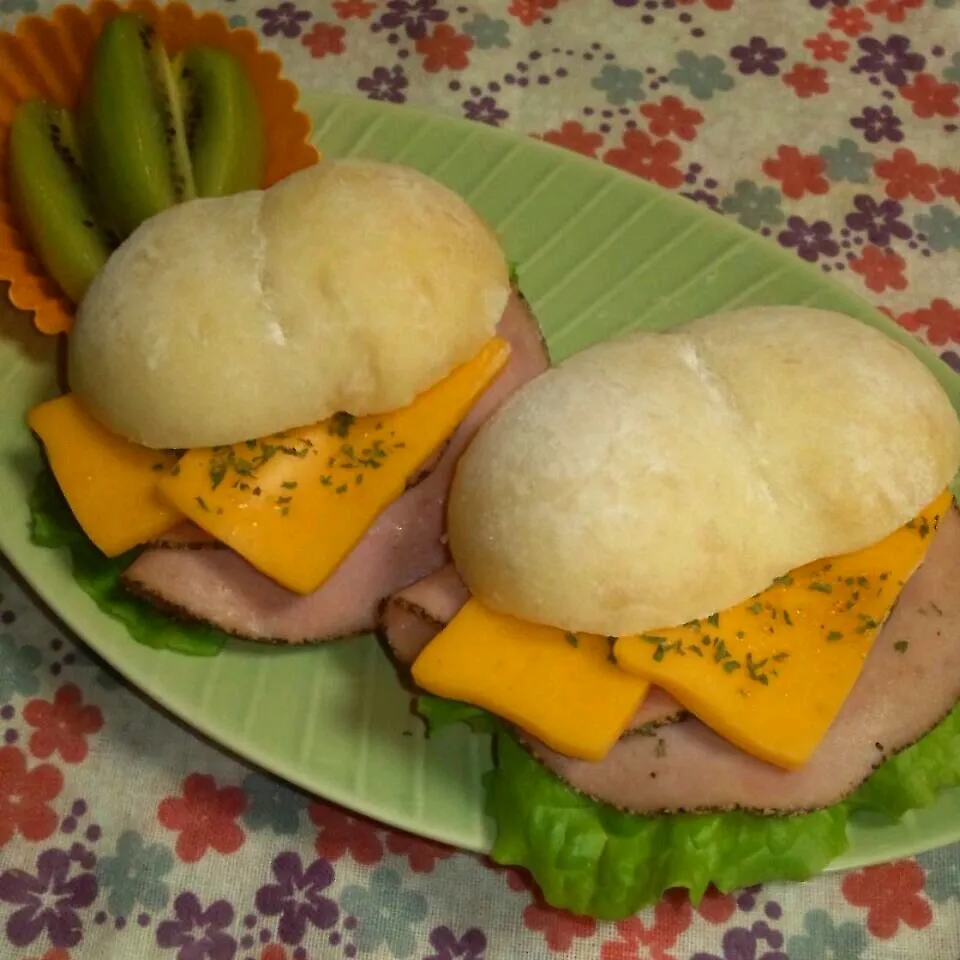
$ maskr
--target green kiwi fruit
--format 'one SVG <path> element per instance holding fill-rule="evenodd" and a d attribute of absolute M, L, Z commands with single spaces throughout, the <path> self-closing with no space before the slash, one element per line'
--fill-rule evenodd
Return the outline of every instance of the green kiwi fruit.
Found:
<path fill-rule="evenodd" d="M 66 108 L 35 98 L 20 105 L 12 121 L 9 146 L 9 177 L 13 207 L 37 256 L 48 274 L 74 304 L 79 303 L 90 282 L 109 257 L 112 245 L 110 236 L 99 225 L 89 196 L 87 179 L 78 148 L 73 116 Z"/>
<path fill-rule="evenodd" d="M 13 121 L 10 146 L 10 180 L 15 208 L 42 264 L 70 300 L 78 304 L 93 277 L 116 247 L 145 220 L 175 204 L 201 196 L 222 196 L 260 187 L 265 164 L 264 130 L 257 95 L 239 60 L 225 50 L 204 46 L 189 48 L 171 61 L 154 29 L 137 15 L 124 13 L 107 22 L 95 46 L 91 73 L 76 121 L 67 109 L 38 100 L 22 105 Z"/>
<path fill-rule="evenodd" d="M 256 93 L 241 63 L 226 50 L 200 46 L 187 49 L 175 58 L 173 67 L 178 79 L 186 125 L 186 133 L 197 196 L 222 196 L 258 188 L 261 184 L 265 161 L 263 126 Z"/>
<path fill-rule="evenodd" d="M 103 220 L 121 240 L 126 238 L 140 223 L 176 203 L 194 198 L 195 192 L 179 92 L 169 59 L 157 32 L 139 16 L 124 13 L 107 22 L 95 46 L 91 74 L 81 108 L 81 137 L 97 205 Z"/>

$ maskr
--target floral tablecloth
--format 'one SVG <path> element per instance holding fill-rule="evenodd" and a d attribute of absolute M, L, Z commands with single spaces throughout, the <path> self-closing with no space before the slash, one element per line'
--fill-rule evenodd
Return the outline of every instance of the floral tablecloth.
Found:
<path fill-rule="evenodd" d="M 41 960 L 154 957 L 169 960 L 304 960 L 308 958 L 412 958 L 480 960 L 557 957 L 632 960 L 960 960 L 960 846 L 797 885 L 772 885 L 706 898 L 696 909 L 681 895 L 616 925 L 574 917 L 544 906 L 524 875 L 357 818 L 242 766 L 160 713 L 55 626 L 0 566 L 0 956 Z M 410 101 L 478 122 L 510 127 L 629 170 L 753 228 L 873 300 L 960 370 L 960 3 L 954 0 L 525 0 L 479 3 L 442 0 L 341 0 L 260 5 L 243 0 L 201 4 L 257 31 L 300 85 L 401 103 Z M 53 8 L 36 0 L 0 0 L 0 29 L 12 28 L 20 14 Z"/>

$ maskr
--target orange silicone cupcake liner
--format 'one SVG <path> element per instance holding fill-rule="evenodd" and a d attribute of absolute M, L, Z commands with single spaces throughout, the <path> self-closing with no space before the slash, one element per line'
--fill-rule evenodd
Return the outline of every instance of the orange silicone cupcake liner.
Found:
<path fill-rule="evenodd" d="M 282 76 L 282 60 L 277 54 L 260 49 L 254 31 L 230 28 L 223 16 L 213 13 L 198 13 L 185 3 L 175 2 L 162 7 L 140 0 L 120 5 L 109 0 L 95 0 L 87 9 L 74 5 L 59 5 L 50 17 L 28 16 L 19 20 L 14 33 L 0 33 L 0 281 L 9 283 L 8 299 L 21 310 L 33 312 L 36 328 L 47 334 L 67 333 L 73 321 L 74 307 L 60 293 L 31 252 L 28 240 L 19 227 L 11 205 L 8 189 L 6 149 L 12 117 L 20 103 L 39 96 L 70 108 L 77 105 L 97 38 L 105 23 L 120 12 L 133 11 L 151 23 L 157 30 L 171 56 L 194 43 L 220 47 L 234 54 L 243 64 L 257 92 L 264 123 L 266 154 L 263 188 L 317 161 L 319 153 L 310 142 L 311 125 L 309 117 L 297 108 L 300 93 L 294 83 Z"/>

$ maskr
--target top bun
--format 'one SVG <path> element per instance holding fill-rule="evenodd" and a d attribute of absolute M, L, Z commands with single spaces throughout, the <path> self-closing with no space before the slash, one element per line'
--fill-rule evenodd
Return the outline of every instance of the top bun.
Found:
<path fill-rule="evenodd" d="M 571 630 L 618 636 L 677 625 L 724 610 L 767 588 L 775 577 L 810 561 L 871 546 L 914 517 L 952 481 L 960 464 L 960 423 L 948 397 L 931 372 L 905 348 L 877 330 L 841 314 L 796 307 L 748 309 L 704 318 L 665 333 L 639 332 L 586 349 L 523 387 L 482 429 L 459 462 L 449 505 L 449 540 L 454 559 L 469 589 L 486 605 L 526 620 Z"/>
<path fill-rule="evenodd" d="M 268 190 L 179 204 L 142 224 L 113 255 L 86 293 L 68 343 L 70 386 L 108 427 L 137 443 L 156 448 L 184 448 L 233 443 L 316 422 L 343 410 L 359 416 L 400 408 L 474 355 L 493 334 L 509 295 L 509 271 L 497 237 L 459 196 L 436 181 L 408 168 L 374 161 L 325 161 L 290 176 Z"/>

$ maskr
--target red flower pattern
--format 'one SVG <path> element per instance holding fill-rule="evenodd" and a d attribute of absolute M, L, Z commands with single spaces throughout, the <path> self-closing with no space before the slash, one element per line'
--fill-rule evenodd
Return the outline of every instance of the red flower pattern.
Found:
<path fill-rule="evenodd" d="M 184 780 L 182 797 L 167 797 L 157 808 L 161 824 L 178 832 L 177 853 L 184 860 L 201 859 L 209 848 L 230 854 L 246 840 L 236 821 L 247 801 L 235 787 L 216 788 L 214 778 L 193 773 Z M 694 912 L 685 894 L 668 894 L 652 911 L 609 926 L 599 956 L 604 960 L 676 960 L 669 951 L 698 915 L 710 924 L 726 924 L 736 912 L 735 898 L 711 889 Z M 923 871 L 913 860 L 907 860 L 850 873 L 841 882 L 846 901 L 867 911 L 866 926 L 875 938 L 890 939 L 905 925 L 920 930 L 932 922 L 931 905 L 923 893 Z M 0 745 L 0 848 L 18 834 L 28 841 L 46 840 L 56 828 L 59 817 L 50 805 L 63 790 L 63 773 L 49 762 L 27 769 L 31 758 L 20 748 Z M 664 138 L 693 141 L 705 117 L 673 95 L 639 107 L 650 135 L 630 131 L 620 147 L 607 151 L 603 160 L 666 186 L 678 186 L 680 147 Z M 378 863 L 385 849 L 407 859 L 413 872 L 432 872 L 438 860 L 452 855 L 448 848 L 399 833 L 380 835 L 375 825 L 323 804 L 314 804 L 309 815 L 319 829 L 315 844 L 318 855 L 335 861 L 348 853 L 361 864 Z M 58 757 L 76 764 L 88 755 L 88 736 L 103 728 L 99 707 L 82 704 L 82 693 L 71 683 L 59 688 L 51 702 L 33 699 L 23 710 L 23 720 L 33 728 L 28 747 L 36 758 Z M 815 63 L 846 63 L 852 44 L 848 41 L 874 30 L 868 14 L 896 25 L 925 0 L 860 0 L 860 7 L 834 7 L 828 11 L 830 29 L 802 41 Z M 934 202 L 939 197 L 960 203 L 960 171 L 919 161 L 912 150 L 900 147 L 873 167 L 890 199 Z M 829 190 L 824 163 L 794 147 L 782 147 L 762 165 L 765 174 L 781 182 L 784 195 L 795 200 Z M 524 909 L 525 927 L 541 933 L 552 952 L 565 952 L 599 931 L 593 922 L 547 907 L 539 900 Z M 898 316 L 886 308 L 884 313 L 937 346 L 960 341 L 960 307 L 941 296 Z M 960 114 L 960 86 L 921 72 L 898 89 L 919 119 L 953 118 Z M 442 23 L 415 44 L 426 73 L 467 68 L 473 40 Z M 894 252 L 870 244 L 848 265 L 874 293 L 907 288 L 905 260 Z M 542 134 L 540 139 L 595 158 L 601 153 L 606 138 L 573 120 Z M 300 41 L 315 59 L 344 52 L 346 30 L 336 24 L 316 23 Z M 800 98 L 829 92 L 828 71 L 798 62 L 782 79 Z M 525 27 L 537 23 L 559 0 L 512 0 L 508 12 Z M 378 5 L 368 0 L 334 0 L 332 7 L 340 21 L 368 20 Z M 505 876 L 509 890 L 536 895 L 536 888 L 527 871 L 487 864 Z M 257 960 L 291 960 L 288 951 L 275 943 L 261 948 Z M 53 948 L 23 960 L 71 960 L 67 950 Z M 709 10 L 730 10 L 734 0 L 702 0 Z M 681 6 L 698 0 L 675 0 Z"/>
<path fill-rule="evenodd" d="M 177 855 L 184 862 L 191 863 L 200 861 L 210 848 L 222 854 L 233 854 L 244 844 L 245 834 L 235 820 L 246 810 L 247 798 L 243 790 L 235 786 L 228 786 L 218 789 L 212 776 L 193 772 L 183 780 L 182 795 L 178 797 L 170 796 L 160 801 L 157 812 L 159 822 L 168 829 L 180 832 L 175 847 Z"/>
<path fill-rule="evenodd" d="M 37 699 L 29 701 L 23 709 L 23 718 L 28 724 L 36 728 L 29 741 L 30 752 L 39 759 L 46 759 L 56 752 L 67 763 L 81 763 L 89 752 L 86 737 L 99 731 L 103 725 L 103 718 L 100 708 L 94 705 L 82 705 L 82 691 L 73 682 L 61 686 L 56 692 L 52 702 Z"/>
<path fill-rule="evenodd" d="M 329 54 L 337 55 L 343 53 L 345 49 L 344 39 L 345 31 L 343 27 L 318 21 L 310 31 L 301 38 L 301 42 L 310 52 L 313 59 L 320 59 Z"/>
<path fill-rule="evenodd" d="M 907 281 L 903 274 L 905 263 L 903 258 L 891 250 L 884 250 L 875 245 L 867 245 L 860 256 L 850 261 L 850 268 L 856 273 L 863 276 L 866 287 L 875 293 L 881 293 L 888 289 L 901 290 L 906 289 Z"/>
<path fill-rule="evenodd" d="M 681 157 L 681 148 L 672 141 L 664 139 L 654 141 L 646 132 L 635 130 L 626 130 L 623 136 L 623 147 L 609 150 L 604 154 L 603 159 L 606 163 L 669 188 L 674 188 L 683 183 L 684 175 L 674 164 Z"/>
<path fill-rule="evenodd" d="M 526 27 L 541 20 L 544 15 L 544 11 L 555 8 L 559 0 L 514 0 L 506 10 Z"/>
<path fill-rule="evenodd" d="M 559 129 L 546 131 L 540 138 L 544 141 L 590 157 L 596 157 L 598 151 L 603 144 L 604 138 L 602 134 L 594 132 L 587 132 L 581 123 L 576 121 L 568 121 L 563 123 Z"/>
<path fill-rule="evenodd" d="M 452 26 L 444 23 L 437 25 L 432 33 L 417 40 L 416 49 L 423 57 L 423 69 L 433 74 L 445 68 L 459 70 L 466 68 L 469 64 L 468 52 L 473 46 L 473 40 L 467 35 L 458 33 Z"/>
<path fill-rule="evenodd" d="M 803 63 L 796 63 L 790 72 L 783 75 L 783 82 L 792 88 L 798 97 L 805 99 L 817 94 L 824 94 L 829 92 L 826 69 L 813 67 Z"/>
<path fill-rule="evenodd" d="M 957 101 L 960 94 L 960 85 L 953 83 L 942 83 L 932 75 L 925 72 L 916 75 L 911 83 L 905 84 L 899 88 L 900 95 L 911 103 L 914 114 L 921 118 L 927 119 L 935 116 L 949 118 L 957 116 L 960 111 L 960 105 Z"/>
<path fill-rule="evenodd" d="M 550 949 L 555 952 L 567 952 L 577 939 L 592 937 L 596 930 L 597 923 L 594 919 L 575 915 L 563 910 L 555 909 L 539 902 L 530 904 L 524 909 L 523 916 L 524 925 L 527 929 L 541 933 Z"/>
<path fill-rule="evenodd" d="M 815 60 L 820 61 L 830 60 L 842 63 L 846 61 L 850 45 L 848 41 L 833 38 L 827 31 L 822 31 L 816 37 L 805 39 L 804 45 L 813 55 Z"/>
<path fill-rule="evenodd" d="M 763 172 L 772 178 L 780 181 L 783 194 L 789 198 L 798 199 L 809 193 L 817 195 L 826 193 L 830 185 L 824 175 L 824 160 L 817 154 L 803 154 L 797 147 L 781 145 L 778 149 L 776 158 L 768 158 L 762 165 Z"/>
<path fill-rule="evenodd" d="M 673 96 L 666 96 L 657 104 L 645 104 L 640 107 L 640 113 L 647 118 L 650 133 L 658 137 L 667 137 L 674 135 L 683 140 L 690 141 L 696 137 L 696 127 L 704 121 L 704 115 L 695 109 L 686 107 L 680 98 Z"/>
<path fill-rule="evenodd" d="M 605 941 L 601 947 L 600 960 L 680 960 L 667 951 L 675 945 L 680 935 L 690 927 L 693 917 L 693 910 L 685 891 L 671 891 L 664 896 L 654 908 L 653 924 L 647 926 L 640 915 L 615 923 L 619 939 Z M 643 953 L 639 952 L 641 947 L 646 948 Z"/>
<path fill-rule="evenodd" d="M 316 802 L 311 805 L 309 813 L 311 821 L 320 829 L 314 843 L 317 855 L 333 862 L 338 860 L 348 852 L 357 863 L 368 865 L 379 862 L 383 855 L 383 847 L 376 828 L 373 823 L 363 818 L 349 816 L 337 808 L 323 802 Z"/>
<path fill-rule="evenodd" d="M 28 771 L 26 755 L 18 748 L 13 746 L 0 747 L 0 847 L 4 846 L 17 834 L 30 841 L 36 842 L 50 837 L 58 825 L 58 816 L 48 804 L 60 794 L 63 787 L 63 777 L 59 769 L 50 764 L 41 764 Z"/>
<path fill-rule="evenodd" d="M 868 0 L 866 7 L 867 12 L 876 15 L 884 15 L 889 23 L 903 23 L 908 10 L 921 8 L 925 0 Z"/>
<path fill-rule="evenodd" d="M 391 831 L 387 834 L 386 843 L 387 849 L 392 853 L 405 856 L 413 873 L 429 873 L 433 871 L 437 861 L 449 858 L 454 853 L 453 849 L 448 846 L 404 833 Z"/>
<path fill-rule="evenodd" d="M 938 170 L 932 165 L 919 162 L 911 149 L 899 147 L 889 159 L 876 161 L 874 168 L 876 175 L 887 182 L 885 189 L 886 195 L 892 199 L 901 200 L 909 196 L 922 201 L 932 201 L 935 197 L 934 188 L 940 178 Z"/>
<path fill-rule="evenodd" d="M 828 26 L 834 30 L 838 30 L 850 37 L 857 37 L 865 33 L 872 31 L 873 27 L 862 8 L 849 6 L 845 7 L 833 6 Z"/>
<path fill-rule="evenodd" d="M 504 866 L 496 863 L 488 857 L 482 857 L 481 862 L 487 869 L 506 877 L 508 887 L 515 892 L 526 892 L 537 895 L 538 891 L 536 885 L 528 871 L 524 869 L 510 866 Z"/>
<path fill-rule="evenodd" d="M 960 205 L 960 171 L 956 171 L 949 168 L 942 168 L 940 171 L 940 179 L 937 185 L 937 192 L 941 196 L 953 199 Z"/>
<path fill-rule="evenodd" d="M 736 899 L 733 895 L 720 893 L 712 884 L 707 890 L 697 909 L 698 914 L 712 924 L 720 924 L 725 923 L 733 916 L 737 908 Z"/>
<path fill-rule="evenodd" d="M 929 342 L 940 347 L 949 342 L 960 342 L 960 309 L 943 298 L 935 298 L 927 307 L 904 313 L 895 319 L 905 328 L 913 332 L 924 331 Z"/>
<path fill-rule="evenodd" d="M 367 19 L 371 14 L 377 5 L 373 2 L 367 2 L 367 0 L 334 0 L 332 6 L 336 11 L 339 19 Z"/>
<path fill-rule="evenodd" d="M 868 908 L 867 930 L 878 939 L 889 939 L 897 933 L 901 922 L 914 929 L 922 929 L 931 923 L 932 915 L 929 903 L 921 894 L 924 887 L 924 870 L 913 860 L 902 860 L 897 862 L 872 866 L 845 876 L 842 885 L 843 895 L 851 905 Z"/>

